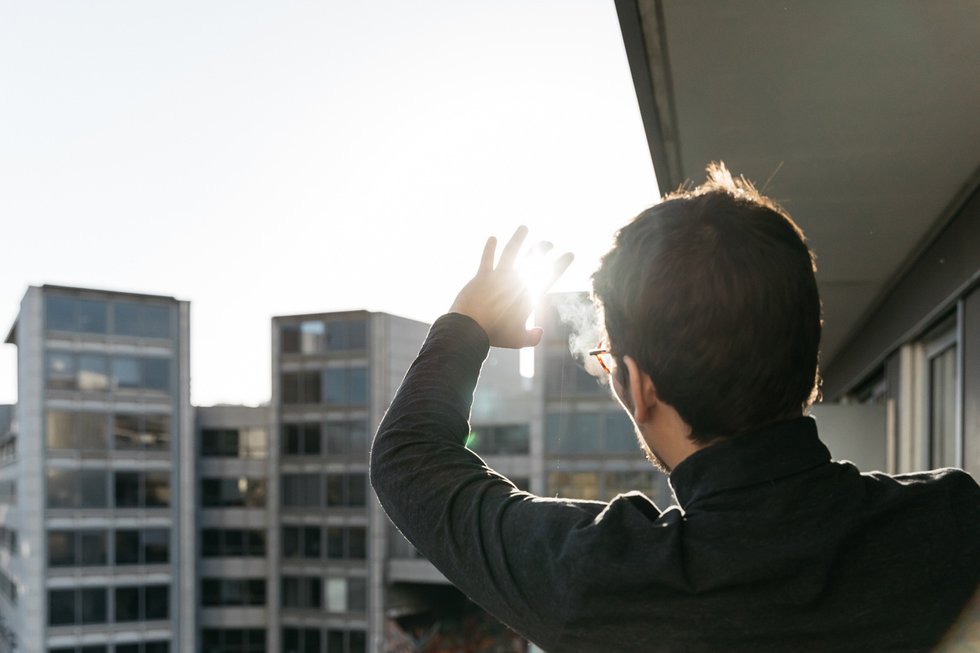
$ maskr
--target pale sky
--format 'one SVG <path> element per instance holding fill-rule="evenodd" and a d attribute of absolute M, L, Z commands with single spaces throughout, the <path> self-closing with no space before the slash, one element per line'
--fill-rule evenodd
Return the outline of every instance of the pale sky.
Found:
<path fill-rule="evenodd" d="M 267 402 L 270 391 L 270 318 L 278 315 L 364 308 L 431 322 L 443 312 L 474 271 L 487 235 L 508 236 L 519 223 L 577 257 L 557 290 L 582 290 L 615 229 L 657 200 L 658 193 L 612 0 L 472 0 L 339 2 L 139 2 L 94 0 L 82 2 L 0 0 L 0 330 L 6 335 L 28 285 L 57 284 L 169 295 L 191 302 L 192 402 L 198 405 Z M 0 346 L 0 403 L 16 402 L 16 349 Z"/>

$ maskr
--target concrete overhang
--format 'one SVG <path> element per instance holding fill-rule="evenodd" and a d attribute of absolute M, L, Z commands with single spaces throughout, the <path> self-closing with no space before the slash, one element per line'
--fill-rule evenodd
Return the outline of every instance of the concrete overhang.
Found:
<path fill-rule="evenodd" d="M 701 182 L 708 162 L 721 160 L 779 201 L 802 227 L 816 253 L 825 320 L 821 367 L 825 370 L 874 313 L 885 297 L 977 188 L 980 175 L 980 4 L 974 1 L 799 0 L 615 0 L 648 143 L 662 194 L 686 181 Z"/>

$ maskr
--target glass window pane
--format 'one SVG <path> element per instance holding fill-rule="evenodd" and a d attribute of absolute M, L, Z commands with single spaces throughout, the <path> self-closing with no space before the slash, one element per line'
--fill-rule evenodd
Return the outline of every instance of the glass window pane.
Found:
<path fill-rule="evenodd" d="M 348 505 L 356 507 L 366 506 L 367 488 L 367 479 L 365 474 L 358 473 L 348 475 Z"/>
<path fill-rule="evenodd" d="M 268 445 L 268 435 L 266 429 L 262 428 L 249 428 L 241 430 L 241 453 L 242 457 L 257 459 L 263 459 L 267 457 Z"/>
<path fill-rule="evenodd" d="M 74 390 L 76 387 L 75 358 L 72 354 L 64 352 L 48 352 L 47 359 L 46 388 L 50 389 L 59 390 Z"/>
<path fill-rule="evenodd" d="M 202 532 L 202 555 L 205 557 L 220 557 L 222 550 L 222 542 L 221 531 L 218 529 L 204 529 Z"/>
<path fill-rule="evenodd" d="M 266 481 L 262 479 L 248 479 L 246 483 L 246 490 L 245 503 L 247 507 L 264 507 L 266 496 Z"/>
<path fill-rule="evenodd" d="M 114 448 L 121 450 L 140 449 L 140 434 L 141 428 L 139 415 L 125 414 L 116 414 L 113 418 L 113 432 Z"/>
<path fill-rule="evenodd" d="M 145 618 L 148 620 L 167 620 L 169 613 L 169 586 L 165 585 L 150 585 L 145 587 Z"/>
<path fill-rule="evenodd" d="M 74 531 L 68 530 L 60 530 L 58 531 L 48 531 L 47 538 L 48 564 L 53 567 L 66 566 L 75 566 L 75 535 Z"/>
<path fill-rule="evenodd" d="M 77 323 L 78 331 L 88 333 L 107 333 L 107 306 L 105 302 L 100 300 L 76 299 Z"/>
<path fill-rule="evenodd" d="M 143 387 L 147 389 L 162 392 L 169 392 L 170 388 L 170 360 L 163 358 L 146 358 L 142 360 L 143 372 Z"/>
<path fill-rule="evenodd" d="M 120 565 L 140 564 L 140 554 L 139 531 L 135 530 L 117 530 L 115 533 L 115 564 Z"/>
<path fill-rule="evenodd" d="M 319 526 L 304 527 L 304 557 L 311 559 L 318 559 L 320 556 L 321 542 L 321 530 Z"/>
<path fill-rule="evenodd" d="M 72 625 L 76 623 L 76 593 L 74 589 L 48 590 L 48 623 L 51 626 L 66 625 Z"/>
<path fill-rule="evenodd" d="M 301 403 L 319 403 L 321 400 L 321 386 L 320 373 L 316 372 L 305 372 L 301 374 L 300 385 L 300 399 Z"/>
<path fill-rule="evenodd" d="M 120 508 L 135 508 L 141 506 L 140 495 L 140 480 L 139 473 L 135 472 L 115 472 L 114 485 L 114 491 L 115 507 Z"/>
<path fill-rule="evenodd" d="M 108 506 L 107 473 L 104 469 L 83 469 L 78 471 L 80 482 L 80 507 L 85 508 L 105 508 Z"/>
<path fill-rule="evenodd" d="M 103 587 L 101 588 L 85 588 L 81 590 L 81 623 L 88 624 L 105 623 L 107 619 L 107 589 Z"/>
<path fill-rule="evenodd" d="M 103 392 L 107 390 L 109 386 L 107 363 L 105 356 L 82 354 L 77 357 L 77 386 L 79 390 L 93 392 Z"/>
<path fill-rule="evenodd" d="M 140 326 L 140 311 L 138 305 L 131 303 L 113 303 L 112 307 L 113 319 L 113 331 L 115 334 L 128 336 L 137 336 L 141 335 Z"/>
<path fill-rule="evenodd" d="M 282 547 L 283 557 L 288 558 L 298 557 L 300 550 L 300 527 L 290 526 L 284 526 L 282 529 Z"/>
<path fill-rule="evenodd" d="M 246 538 L 246 544 L 249 555 L 260 557 L 265 556 L 266 550 L 266 541 L 265 532 L 258 530 L 248 530 Z"/>
<path fill-rule="evenodd" d="M 113 383 L 114 389 L 138 389 L 141 385 L 139 360 L 132 358 L 128 358 L 118 357 L 112 359 L 111 364 Z"/>
<path fill-rule="evenodd" d="M 368 397 L 368 382 L 367 369 L 362 367 L 357 368 L 350 368 L 348 371 L 348 400 L 350 404 L 357 405 L 363 405 L 367 403 Z"/>
<path fill-rule="evenodd" d="M 347 403 L 347 379 L 346 370 L 341 368 L 329 368 L 323 372 L 323 402 L 329 404 L 342 405 Z"/>
<path fill-rule="evenodd" d="M 167 564 L 169 561 L 169 529 L 148 529 L 143 532 L 143 559 L 146 564 Z"/>
<path fill-rule="evenodd" d="M 348 610 L 354 612 L 362 612 L 366 611 L 366 604 L 367 590 L 366 579 L 362 578 L 350 578 L 348 581 Z"/>
<path fill-rule="evenodd" d="M 143 415 L 143 427 L 140 439 L 143 447 L 149 450 L 169 450 L 170 446 L 170 417 L 167 415 Z"/>
<path fill-rule="evenodd" d="M 79 533 L 81 559 L 79 563 L 83 566 L 102 566 L 106 565 L 108 560 L 106 531 L 83 531 Z"/>
<path fill-rule="evenodd" d="M 48 468 L 47 473 L 47 507 L 52 508 L 74 508 L 77 503 L 77 478 L 75 470 Z"/>
<path fill-rule="evenodd" d="M 75 448 L 75 442 L 73 428 L 73 414 L 65 411 L 48 411 L 46 422 L 46 442 L 48 450 L 67 449 L 71 449 Z"/>
<path fill-rule="evenodd" d="M 348 608 L 347 578 L 328 578 L 325 585 L 326 595 L 326 610 L 329 612 L 347 612 Z"/>
<path fill-rule="evenodd" d="M 320 445 L 321 435 L 320 423 L 309 423 L 303 425 L 303 452 L 307 455 L 315 455 L 319 454 L 321 449 Z"/>
<path fill-rule="evenodd" d="M 633 423 L 624 411 L 606 413 L 605 420 L 606 431 L 604 450 L 611 453 L 624 453 L 635 454 L 640 450 L 636 437 Z"/>
<path fill-rule="evenodd" d="M 170 473 L 166 471 L 147 471 L 145 474 L 145 506 L 148 508 L 155 508 L 168 507 L 170 504 Z"/>
<path fill-rule="evenodd" d="M 955 466 L 957 454 L 956 431 L 956 363 L 957 347 L 951 346 L 929 360 L 930 386 L 929 408 L 930 428 L 930 467 L 937 468 Z"/>
<path fill-rule="evenodd" d="M 282 353 L 298 353 L 300 350 L 300 338 L 299 325 L 291 324 L 293 325 L 282 325 L 280 329 L 280 346 Z"/>
<path fill-rule="evenodd" d="M 76 413 L 74 417 L 74 427 L 77 439 L 78 448 L 84 450 L 106 450 L 108 446 L 107 421 L 107 415 L 100 413 Z"/>
<path fill-rule="evenodd" d="M 327 527 L 327 555 L 328 559 L 343 559 L 346 557 L 345 544 L 345 533 L 346 529 L 342 527 L 332 527 Z"/>
<path fill-rule="evenodd" d="M 306 354 L 314 354 L 324 351 L 324 339 L 325 329 L 324 324 L 320 321 L 305 321 L 300 324 L 300 352 Z"/>
<path fill-rule="evenodd" d="M 367 559 L 366 529 L 363 527 L 350 527 L 348 530 L 348 557 L 351 559 Z"/>
<path fill-rule="evenodd" d="M 140 620 L 140 596 L 139 587 L 115 587 L 114 592 L 115 616 L 115 622 L 128 622 Z"/>
<path fill-rule="evenodd" d="M 144 305 L 142 308 L 142 316 L 141 327 L 142 333 L 145 337 L 166 339 L 171 337 L 171 319 L 172 309 L 166 306 L 150 305 Z"/>
<path fill-rule="evenodd" d="M 45 297 L 46 327 L 48 330 L 75 331 L 75 305 L 74 300 L 66 297 L 50 296 Z"/>
<path fill-rule="evenodd" d="M 224 555 L 228 556 L 241 557 L 244 553 L 244 535 L 240 529 L 230 529 L 224 531 Z"/>

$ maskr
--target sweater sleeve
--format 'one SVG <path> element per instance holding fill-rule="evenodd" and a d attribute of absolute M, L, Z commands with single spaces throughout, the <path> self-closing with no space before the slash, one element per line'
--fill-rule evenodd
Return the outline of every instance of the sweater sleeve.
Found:
<path fill-rule="evenodd" d="M 490 343 L 484 331 L 469 317 L 450 313 L 435 321 L 419 354 L 406 375 L 379 428 L 371 453 L 371 481 L 383 508 L 397 527 L 450 581 L 490 613 L 547 651 L 559 641 L 565 617 L 563 607 L 574 576 L 564 556 L 569 536 L 576 528 L 587 528 L 607 504 L 542 498 L 518 490 L 511 482 L 488 467 L 480 457 L 465 448 L 472 397 Z"/>

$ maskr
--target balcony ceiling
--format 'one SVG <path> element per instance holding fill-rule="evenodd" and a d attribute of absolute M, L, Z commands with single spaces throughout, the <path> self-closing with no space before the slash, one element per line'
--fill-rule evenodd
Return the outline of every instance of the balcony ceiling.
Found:
<path fill-rule="evenodd" d="M 823 297 L 826 323 L 822 359 L 826 366 L 949 217 L 952 210 L 977 183 L 980 166 L 980 4 L 974 0 L 822 0 L 738 0 L 617 0 L 617 7 L 650 148 L 662 192 L 686 180 L 701 182 L 707 163 L 722 159 L 734 173 L 745 175 L 786 208 L 805 231 L 818 257 L 818 279 Z"/>

